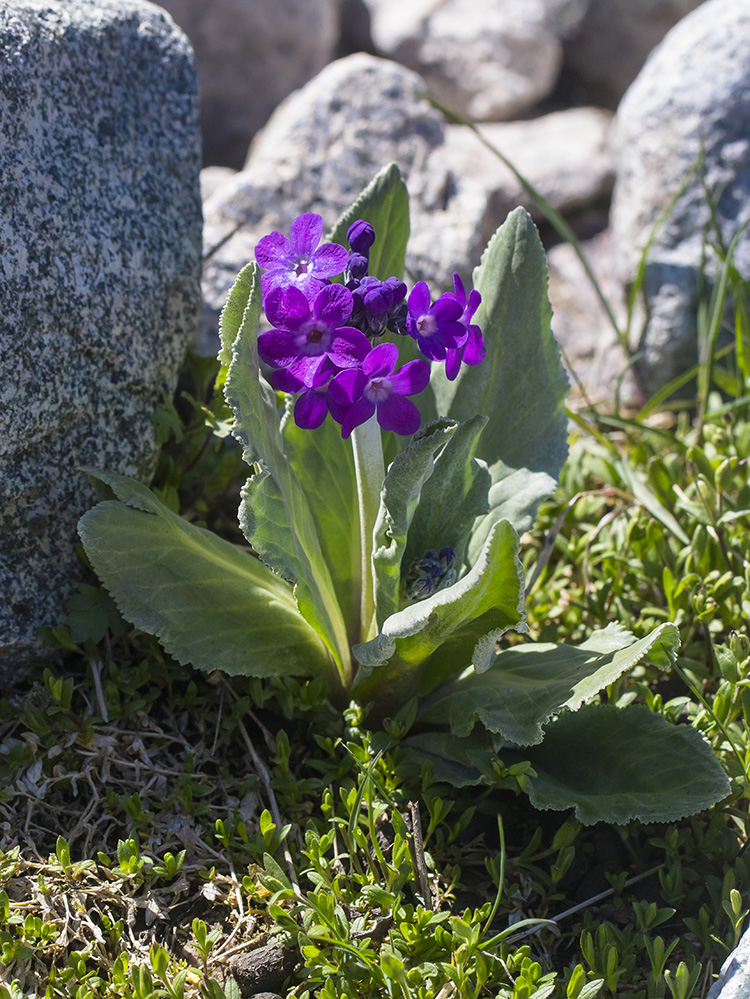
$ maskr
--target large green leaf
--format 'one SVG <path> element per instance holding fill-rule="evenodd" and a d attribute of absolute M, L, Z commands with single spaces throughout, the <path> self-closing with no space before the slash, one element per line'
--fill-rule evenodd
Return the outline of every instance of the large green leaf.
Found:
<path fill-rule="evenodd" d="M 487 465 L 474 456 L 481 433 L 487 422 L 486 416 L 478 415 L 459 425 L 435 460 L 433 472 L 422 486 L 420 498 L 409 529 L 404 561 L 407 566 L 415 559 L 421 557 L 427 549 L 440 550 L 446 546 L 454 550 L 457 568 L 464 563 L 467 544 L 475 519 L 488 511 L 487 497 L 491 482 Z"/>
<path fill-rule="evenodd" d="M 641 705 L 619 709 L 612 705 L 585 706 L 575 713 L 566 713 L 548 727 L 542 745 L 517 751 L 500 750 L 503 761 L 508 766 L 519 760 L 530 761 L 538 776 L 529 780 L 530 801 L 539 809 L 575 809 L 576 816 L 584 825 L 600 821 L 623 824 L 635 819 L 645 822 L 671 822 L 695 813 L 719 801 L 729 793 L 731 784 L 708 743 L 694 728 L 685 724 L 671 725 L 660 715 Z"/>
<path fill-rule="evenodd" d="M 290 586 L 253 557 L 208 531 L 192 525 L 165 507 L 146 487 L 121 475 L 86 469 L 112 488 L 119 500 L 106 500 L 82 516 L 78 528 L 88 557 L 124 617 L 144 631 L 156 635 L 173 658 L 206 670 L 221 669 L 230 674 L 258 676 L 313 673 L 331 678 L 330 662 L 325 646 L 297 610 Z"/>
<path fill-rule="evenodd" d="M 434 466 L 434 457 L 456 431 L 457 425 L 448 421 L 439 421 L 417 433 L 403 452 L 396 457 L 389 467 L 382 488 L 380 505 L 373 533 L 373 565 L 375 581 L 375 599 L 377 624 L 380 629 L 385 620 L 398 610 L 402 559 L 407 543 L 407 534 L 425 482 L 431 476 Z"/>
<path fill-rule="evenodd" d="M 616 625 L 595 633 L 587 642 L 579 646 L 531 643 L 502 651 L 496 655 L 489 669 L 482 674 L 468 673 L 441 690 L 440 697 L 420 711 L 420 721 L 435 724 L 448 724 L 455 735 L 467 736 L 478 721 L 490 731 L 515 744 L 525 746 L 541 743 L 544 737 L 543 727 L 552 715 L 566 708 L 573 711 L 647 656 L 666 666 L 673 659 L 679 644 L 679 632 L 673 624 L 662 624 L 638 642 L 628 632 Z"/>
<path fill-rule="evenodd" d="M 488 355 L 480 366 L 464 366 L 455 381 L 449 382 L 440 366 L 433 365 L 432 384 L 438 413 L 462 422 L 481 412 L 490 419 L 475 453 L 488 464 L 492 480 L 489 512 L 477 521 L 469 548 L 469 561 L 478 555 L 494 521 L 507 517 L 519 532 L 530 528 L 539 502 L 552 491 L 567 454 L 564 402 L 569 387 L 551 327 L 551 309 L 547 295 L 547 272 L 544 252 L 536 228 L 527 213 L 521 207 L 513 211 L 491 240 L 474 275 L 474 285 L 483 297 L 474 319 L 483 331 Z"/>
<path fill-rule="evenodd" d="M 243 490 L 239 518 L 243 532 L 263 560 L 281 575 L 295 583 L 295 595 L 300 612 L 323 638 L 337 665 L 343 684 L 348 687 L 351 665 L 347 632 L 328 567 L 322 553 L 316 525 L 307 496 L 285 452 L 275 394 L 261 374 L 257 346 L 257 332 L 261 306 L 260 282 L 255 264 L 249 264 L 240 274 L 230 296 L 235 306 L 230 314 L 226 314 L 224 336 L 231 336 L 239 311 L 239 295 L 246 295 L 247 301 L 232 347 L 232 359 L 224 385 L 226 400 L 236 416 L 232 434 L 243 444 L 243 457 L 249 464 L 257 464 L 257 471 L 248 480 Z"/>
<path fill-rule="evenodd" d="M 355 202 L 339 219 L 328 237 L 330 241 L 346 246 L 346 236 L 349 226 L 356 220 L 361 219 L 370 223 L 374 228 L 376 239 L 370 250 L 370 260 L 369 273 L 383 280 L 391 276 L 401 277 L 403 273 L 407 243 L 410 231 L 408 191 L 396 163 L 392 162 L 381 169 Z"/>
<path fill-rule="evenodd" d="M 422 695 L 471 664 L 479 673 L 491 665 L 497 638 L 510 628 L 525 632 L 523 576 L 518 556 L 518 538 L 510 523 L 503 521 L 494 525 L 482 552 L 469 572 L 452 585 L 395 613 L 385 621 L 379 635 L 371 641 L 354 647 L 354 654 L 361 666 L 353 687 L 361 701 L 376 700 L 382 708 L 393 709 L 418 692 Z"/>
<path fill-rule="evenodd" d="M 400 775 L 419 782 L 423 765 L 430 764 L 433 780 L 450 784 L 454 787 L 463 787 L 478 784 L 493 784 L 497 778 L 492 768 L 493 752 L 487 734 L 479 730 L 468 737 L 461 738 L 444 731 L 427 731 L 409 735 L 401 744 L 403 754 L 398 761 L 397 770 Z"/>
<path fill-rule="evenodd" d="M 301 484 L 317 527 L 322 552 L 330 570 L 335 591 L 352 642 L 359 640 L 360 595 L 361 577 L 358 496 L 351 441 L 342 439 L 339 426 L 331 419 L 326 419 L 321 426 L 313 430 L 299 429 L 292 418 L 292 400 L 288 396 L 286 413 L 282 421 L 282 432 L 286 455 Z"/>

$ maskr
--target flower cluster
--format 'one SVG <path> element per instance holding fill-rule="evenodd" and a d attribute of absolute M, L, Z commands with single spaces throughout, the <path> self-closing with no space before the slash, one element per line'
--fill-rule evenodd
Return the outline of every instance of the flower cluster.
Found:
<path fill-rule="evenodd" d="M 341 427 L 342 436 L 347 439 L 355 428 L 375 416 L 381 428 L 408 436 L 419 428 L 421 417 L 410 397 L 424 390 L 430 380 L 430 361 L 445 361 L 447 378 L 455 380 L 462 362 L 474 366 L 485 357 L 481 330 L 472 320 L 481 298 L 475 289 L 467 296 L 459 276 L 454 274 L 454 292 L 444 294 L 432 304 L 427 283 L 418 281 L 407 300 L 407 286 L 395 276 L 382 280 L 368 273 L 375 232 L 369 223 L 358 219 L 347 230 L 349 249 L 333 243 L 319 245 L 323 229 L 322 216 L 306 212 L 293 221 L 289 238 L 276 231 L 262 238 L 256 246 L 256 260 L 265 270 L 261 282 L 266 317 L 273 328 L 258 337 L 259 357 L 272 368 L 271 379 L 274 389 L 297 395 L 293 416 L 298 426 L 310 430 L 320 425 L 329 413 Z M 398 348 L 393 342 L 372 343 L 388 333 L 412 336 L 424 357 L 397 368 Z M 342 276 L 343 285 L 330 280 Z"/>

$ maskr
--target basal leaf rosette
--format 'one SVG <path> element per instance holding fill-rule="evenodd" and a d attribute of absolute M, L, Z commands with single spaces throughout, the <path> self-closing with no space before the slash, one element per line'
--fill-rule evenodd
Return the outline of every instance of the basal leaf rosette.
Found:
<path fill-rule="evenodd" d="M 497 775 L 517 767 L 528 773 L 524 782 L 533 805 L 541 809 L 573 809 L 580 822 L 672 821 L 716 803 L 729 793 L 729 782 L 718 760 L 703 736 L 689 725 L 672 725 L 661 715 L 637 704 L 622 708 L 594 703 L 597 693 L 644 659 L 668 669 L 679 645 L 679 634 L 673 624 L 663 624 L 638 641 L 617 623 L 595 633 L 580 646 L 533 643 L 499 652 L 485 672 L 470 669 L 422 703 L 417 719 L 417 732 L 405 741 L 404 772 L 416 774 L 428 763 L 436 780 L 462 785 L 503 783 Z M 493 768 L 492 759 L 503 762 Z"/>

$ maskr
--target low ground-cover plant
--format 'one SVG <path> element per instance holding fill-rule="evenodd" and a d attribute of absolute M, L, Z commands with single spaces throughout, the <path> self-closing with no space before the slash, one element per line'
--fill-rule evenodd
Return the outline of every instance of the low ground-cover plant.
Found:
<path fill-rule="evenodd" d="M 574 646 L 523 643 L 497 652 L 496 643 L 508 630 L 527 631 L 518 533 L 531 526 L 539 501 L 551 491 L 566 455 L 565 378 L 550 325 L 544 256 L 535 228 L 522 209 L 511 213 L 484 253 L 468 296 L 457 278 L 455 291 L 431 303 L 427 284 L 418 281 L 408 298 L 400 280 L 408 233 L 408 197 L 395 165 L 383 170 L 318 248 L 323 222 L 309 214 L 294 221 L 291 241 L 275 232 L 257 246 L 264 276 L 250 263 L 239 276 L 221 317 L 221 380 L 252 475 L 243 489 L 239 523 L 255 554 L 248 554 L 176 516 L 142 485 L 103 470 L 92 472 L 115 494 L 82 518 L 80 531 L 88 556 L 126 619 L 157 635 L 174 657 L 205 669 L 258 676 L 308 674 L 322 679 L 333 702 L 366 704 L 374 721 L 397 717 L 388 729 L 394 739 L 404 736 L 404 772 L 416 774 L 427 763 L 442 780 L 524 788 L 537 808 L 574 808 L 583 822 L 672 819 L 704 808 L 729 793 L 729 783 L 706 742 L 691 726 L 672 725 L 649 707 L 597 705 L 596 695 L 645 658 L 668 671 L 680 638 L 674 623 L 660 623 L 639 641 L 614 622 Z M 263 305 L 275 328 L 257 335 Z M 281 396 L 264 377 L 261 358 L 274 368 L 269 377 Z M 330 282 L 343 271 L 348 286 Z M 395 371 L 399 349 L 408 362 Z"/>

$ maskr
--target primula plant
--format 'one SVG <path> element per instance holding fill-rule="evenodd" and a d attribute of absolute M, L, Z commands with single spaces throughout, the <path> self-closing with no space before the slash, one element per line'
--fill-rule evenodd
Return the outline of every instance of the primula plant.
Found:
<path fill-rule="evenodd" d="M 242 494 L 238 520 L 252 551 L 243 550 L 177 516 L 141 484 L 110 472 L 89 470 L 115 494 L 82 517 L 80 531 L 88 557 L 127 620 L 156 635 L 175 659 L 206 669 L 253 676 L 306 675 L 322 679 L 334 704 L 358 702 L 397 740 L 403 773 L 419 776 L 427 763 L 437 780 L 525 788 L 537 808 L 575 808 L 580 821 L 671 820 L 704 808 L 729 793 L 728 779 L 702 736 L 687 724 L 671 724 L 643 704 L 620 708 L 598 703 L 598 693 L 645 658 L 667 671 L 680 643 L 676 626 L 665 622 L 639 640 L 614 622 L 578 646 L 526 643 L 498 651 L 498 641 L 507 631 L 526 632 L 519 535 L 532 525 L 538 503 L 553 490 L 567 452 L 564 402 L 568 386 L 552 331 L 544 254 L 535 227 L 522 208 L 512 212 L 491 240 L 467 290 L 457 274 L 452 289 L 434 300 L 424 280 L 408 291 L 402 279 L 409 228 L 408 196 L 395 164 L 383 169 L 323 243 L 321 216 L 306 212 L 292 222 L 289 237 L 276 231 L 258 241 L 255 261 L 240 272 L 221 316 L 220 381 L 251 471 Z"/>

